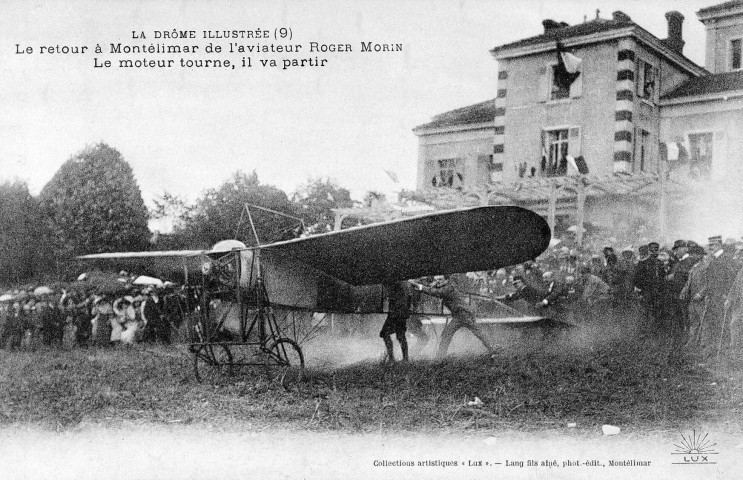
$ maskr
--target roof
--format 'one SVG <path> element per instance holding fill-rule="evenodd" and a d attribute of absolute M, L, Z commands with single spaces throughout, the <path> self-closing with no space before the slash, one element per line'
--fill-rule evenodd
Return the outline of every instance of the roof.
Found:
<path fill-rule="evenodd" d="M 429 129 L 446 127 L 490 122 L 494 122 L 496 108 L 494 99 L 486 101 L 454 110 L 439 114 L 433 117 L 431 122 L 418 126 L 413 130 L 422 129 Z"/>
<path fill-rule="evenodd" d="M 662 96 L 662 100 L 667 100 L 682 97 L 697 96 L 706 95 L 728 91 L 737 90 L 743 90 L 743 71 L 733 71 L 696 77 L 687 80 L 669 92 Z"/>
<path fill-rule="evenodd" d="M 703 15 L 708 14 L 715 13 L 729 9 L 735 7 L 743 6 L 743 0 L 733 0 L 700 9 L 697 13 L 697 15 Z"/>
<path fill-rule="evenodd" d="M 489 51 L 496 59 L 509 56 L 520 56 L 526 54 L 531 50 L 537 50 L 544 51 L 555 48 L 558 40 L 565 43 L 566 47 L 571 48 L 592 41 L 605 41 L 613 35 L 621 36 L 626 35 L 634 36 L 652 48 L 664 53 L 667 59 L 693 75 L 705 74 L 706 70 L 696 64 L 685 56 L 682 51 L 677 50 L 669 39 L 660 39 L 633 21 L 623 12 L 618 11 L 613 13 L 613 18 L 609 19 L 598 18 L 572 26 L 548 20 L 544 22 L 552 22 L 553 27 L 541 34 L 495 47 Z"/>
<path fill-rule="evenodd" d="M 554 42 L 558 40 L 564 40 L 569 38 L 595 34 L 634 26 L 637 26 L 633 21 L 624 19 L 619 20 L 611 19 L 599 19 L 601 18 L 570 26 L 552 29 L 542 34 L 520 40 L 493 48 L 490 53 L 496 53 L 508 49 L 523 47 L 540 44 L 546 42 Z"/>

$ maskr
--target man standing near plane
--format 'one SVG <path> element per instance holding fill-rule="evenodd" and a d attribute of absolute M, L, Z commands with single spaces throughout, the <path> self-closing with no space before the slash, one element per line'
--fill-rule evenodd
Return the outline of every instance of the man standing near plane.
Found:
<path fill-rule="evenodd" d="M 379 335 L 384 342 L 387 353 L 387 362 L 394 363 L 394 356 L 393 345 L 391 337 L 394 333 L 400 345 L 404 362 L 408 362 L 408 346 L 406 337 L 407 321 L 411 314 L 411 297 L 407 282 L 396 282 L 385 285 L 388 295 L 388 314 Z"/>
<path fill-rule="evenodd" d="M 495 351 L 487 337 L 480 327 L 476 323 L 476 317 L 467 304 L 463 296 L 451 280 L 443 276 L 435 276 L 433 285 L 429 286 L 414 283 L 417 289 L 434 296 L 441 298 L 445 307 L 451 312 L 452 317 L 451 321 L 447 323 L 441 335 L 441 340 L 437 354 L 437 358 L 442 358 L 446 353 L 450 343 L 456 331 L 463 327 L 469 329 L 483 344 L 492 356 Z"/>

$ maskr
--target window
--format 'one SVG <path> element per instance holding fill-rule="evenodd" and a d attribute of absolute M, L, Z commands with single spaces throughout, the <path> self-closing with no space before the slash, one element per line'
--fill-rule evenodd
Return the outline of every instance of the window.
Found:
<path fill-rule="evenodd" d="M 445 159 L 436 161 L 437 171 L 433 177 L 431 182 L 433 187 L 461 187 L 464 180 L 463 174 L 457 171 L 457 159 Z"/>
<path fill-rule="evenodd" d="M 541 163 L 541 176 L 564 176 L 567 172 L 567 156 L 569 153 L 569 129 L 564 129 L 544 131 L 545 136 L 543 144 L 543 149 Z"/>
<path fill-rule="evenodd" d="M 491 183 L 499 182 L 503 180 L 503 175 L 504 167 L 503 162 L 493 162 L 491 157 L 489 165 L 489 179 Z"/>
<path fill-rule="evenodd" d="M 550 100 L 554 100 L 565 99 L 570 97 L 570 87 L 566 86 L 564 82 L 560 82 L 557 72 L 559 65 L 553 65 L 551 68 L 551 83 Z"/>
<path fill-rule="evenodd" d="M 569 69 L 559 63 L 551 62 L 542 65 L 539 69 L 539 101 L 550 102 L 582 97 L 582 82 L 584 73 L 582 71 L 581 59 L 573 56 L 569 59 Z"/>
<path fill-rule="evenodd" d="M 738 70 L 743 67 L 742 62 L 743 52 L 742 48 L 743 40 L 739 38 L 731 40 L 730 45 L 731 70 Z"/>
<path fill-rule="evenodd" d="M 689 173 L 692 178 L 709 178 L 712 166 L 713 148 L 713 133 L 699 133 L 689 134 Z"/>
<path fill-rule="evenodd" d="M 650 133 L 640 128 L 635 128 L 635 148 L 633 162 L 633 171 L 638 172 L 646 172 L 648 167 L 650 152 Z"/>
<path fill-rule="evenodd" d="M 638 60 L 637 65 L 638 70 L 637 75 L 637 84 L 636 93 L 639 98 L 644 98 L 650 101 L 655 101 L 656 84 L 657 76 L 657 69 L 649 63 L 642 60 Z"/>

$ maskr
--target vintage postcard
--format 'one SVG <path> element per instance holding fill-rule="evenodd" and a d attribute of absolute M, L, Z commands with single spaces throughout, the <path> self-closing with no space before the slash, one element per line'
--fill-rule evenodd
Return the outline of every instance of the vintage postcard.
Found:
<path fill-rule="evenodd" d="M 739 478 L 743 471 L 743 194 L 743 0 L 393 1 L 8 1 L 0 8 L 0 477 L 11 479 L 66 478 L 470 478 Z"/>

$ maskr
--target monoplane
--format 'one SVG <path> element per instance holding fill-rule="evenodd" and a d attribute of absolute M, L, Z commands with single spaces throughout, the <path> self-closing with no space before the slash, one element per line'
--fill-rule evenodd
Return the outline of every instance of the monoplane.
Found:
<path fill-rule="evenodd" d="M 534 212 L 515 206 L 486 206 L 444 211 L 249 247 L 235 240 L 222 241 L 209 250 L 101 253 L 82 256 L 82 260 L 112 263 L 151 274 L 170 276 L 179 271 L 185 284 L 197 286 L 198 318 L 191 326 L 190 350 L 193 354 L 196 378 L 227 373 L 239 365 L 271 365 L 283 368 L 282 378 L 299 376 L 305 364 L 301 344 L 314 328 L 312 322 L 318 312 L 361 316 L 384 313 L 386 309 L 384 284 L 421 277 L 489 270 L 533 260 L 548 247 L 551 233 L 546 221 Z"/>

